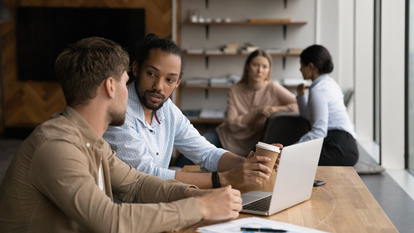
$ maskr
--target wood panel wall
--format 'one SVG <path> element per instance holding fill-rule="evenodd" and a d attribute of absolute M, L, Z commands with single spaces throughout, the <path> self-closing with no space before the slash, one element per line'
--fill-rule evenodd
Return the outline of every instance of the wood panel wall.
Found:
<path fill-rule="evenodd" d="M 66 104 L 59 84 L 55 82 L 33 82 L 19 81 L 17 77 L 16 29 L 16 19 L 11 22 L 5 23 L 1 25 L 1 34 L 3 41 L 3 55 L 5 75 L 4 79 L 5 95 L 5 126 L 1 125 L 0 133 L 4 133 L 4 127 L 34 127 L 49 119 L 53 113 L 61 111 Z M 171 37 L 172 29 L 172 4 L 171 0 L 74 0 L 4 0 L 5 5 L 9 8 L 14 18 L 17 6 L 37 6 L 60 7 L 92 7 L 115 8 L 144 8 L 146 17 L 146 34 L 151 33 L 157 34 L 161 37 Z M 0 122 L 3 121 L 2 112 L 0 112 Z"/>

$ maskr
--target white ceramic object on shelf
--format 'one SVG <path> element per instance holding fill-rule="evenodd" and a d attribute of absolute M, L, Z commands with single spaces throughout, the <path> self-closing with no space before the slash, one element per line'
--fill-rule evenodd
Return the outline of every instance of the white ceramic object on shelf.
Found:
<path fill-rule="evenodd" d="M 192 15 L 191 18 L 191 22 L 195 23 L 198 22 L 198 18 L 197 15 Z"/>

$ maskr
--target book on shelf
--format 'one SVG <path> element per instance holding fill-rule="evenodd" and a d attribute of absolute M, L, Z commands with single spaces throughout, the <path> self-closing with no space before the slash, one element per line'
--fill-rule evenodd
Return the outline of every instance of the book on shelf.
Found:
<path fill-rule="evenodd" d="M 215 77 L 210 79 L 210 86 L 231 86 L 233 83 L 226 77 Z"/>
<path fill-rule="evenodd" d="M 290 18 L 273 18 L 261 19 L 253 18 L 248 20 L 249 23 L 289 23 L 291 22 Z"/>
<path fill-rule="evenodd" d="M 227 44 L 225 45 L 221 48 L 224 54 L 237 54 L 238 50 L 238 44 Z"/>
<path fill-rule="evenodd" d="M 202 54 L 204 53 L 204 49 L 202 48 L 190 48 L 186 50 L 186 53 L 191 54 Z"/>
<path fill-rule="evenodd" d="M 210 86 L 223 87 L 228 87 L 239 81 L 241 78 L 238 76 L 233 74 L 229 74 L 227 75 L 212 77 L 210 80 Z"/>
<path fill-rule="evenodd" d="M 223 51 L 224 54 L 237 54 L 238 50 L 237 49 L 229 48 L 224 48 Z"/>
<path fill-rule="evenodd" d="M 199 116 L 199 118 L 210 119 L 221 119 L 225 117 L 225 110 L 217 109 L 201 109 Z"/>
<path fill-rule="evenodd" d="M 227 76 L 230 81 L 234 84 L 239 82 L 241 79 L 241 77 L 237 75 L 232 74 L 228 74 Z"/>
<path fill-rule="evenodd" d="M 298 86 L 298 85 L 303 83 L 307 86 L 309 86 L 313 83 L 312 82 L 311 80 L 305 80 L 301 78 L 286 78 L 282 80 L 282 85 L 288 87 L 294 87 Z"/>
<path fill-rule="evenodd" d="M 196 77 L 190 78 L 185 80 L 185 85 L 190 86 L 199 86 L 203 87 L 212 86 L 223 87 L 230 86 L 233 84 L 238 82 L 242 78 L 237 75 L 231 74 L 226 74 L 228 75 L 223 75 L 211 77 L 207 78 L 208 77 Z"/>
<path fill-rule="evenodd" d="M 265 50 L 267 53 L 282 53 L 282 50 L 279 48 L 269 48 Z"/>
<path fill-rule="evenodd" d="M 247 47 L 242 49 L 241 52 L 243 54 L 249 54 L 261 48 L 256 46 L 250 46 L 252 47 Z"/>
<path fill-rule="evenodd" d="M 236 49 L 237 51 L 238 47 L 238 44 L 226 44 L 225 48 L 232 49 Z"/>
<path fill-rule="evenodd" d="M 190 109 L 188 110 L 182 110 L 182 113 L 189 119 L 195 119 L 199 118 L 200 112 L 200 110 L 196 110 Z"/>
<path fill-rule="evenodd" d="M 294 48 L 289 48 L 287 51 L 288 54 L 301 54 L 303 50 L 304 49 Z"/>
<path fill-rule="evenodd" d="M 209 55 L 208 54 L 212 55 L 219 54 L 223 54 L 223 50 L 222 52 L 220 49 L 206 49 L 205 52 L 205 54 Z"/>
<path fill-rule="evenodd" d="M 187 79 L 185 82 L 186 85 L 193 86 L 208 86 L 210 81 L 209 78 L 197 77 L 192 77 L 194 78 Z"/>
<path fill-rule="evenodd" d="M 242 48 L 241 53 L 244 54 L 249 54 L 261 48 L 259 47 L 254 45 L 248 42 L 246 42 L 244 47 Z"/>

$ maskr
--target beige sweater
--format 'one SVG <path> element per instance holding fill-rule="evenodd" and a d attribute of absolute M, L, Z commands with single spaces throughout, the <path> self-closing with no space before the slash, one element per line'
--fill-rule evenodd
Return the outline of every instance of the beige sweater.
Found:
<path fill-rule="evenodd" d="M 243 119 L 256 110 L 265 106 L 280 106 L 287 105 L 291 111 L 298 112 L 298 107 L 296 101 L 295 95 L 278 83 L 271 81 L 267 81 L 265 85 L 260 89 L 255 91 L 248 89 L 247 85 L 239 83 L 232 86 L 228 94 L 227 111 L 227 119 L 220 125 L 216 128 L 223 148 L 242 156 L 247 156 L 250 151 L 254 149 L 255 145 L 260 139 L 263 133 L 265 123 L 267 118 L 263 116 L 259 117 L 257 121 L 253 122 L 244 123 Z"/>

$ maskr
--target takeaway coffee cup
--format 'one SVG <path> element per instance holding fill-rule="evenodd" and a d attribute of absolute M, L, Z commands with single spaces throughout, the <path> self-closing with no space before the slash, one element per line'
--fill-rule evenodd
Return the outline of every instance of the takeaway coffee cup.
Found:
<path fill-rule="evenodd" d="M 271 161 L 264 163 L 263 164 L 270 168 L 272 171 L 276 160 L 280 153 L 280 151 L 279 147 L 271 145 L 266 143 L 260 142 L 259 141 L 257 145 L 256 143 L 256 150 L 255 155 L 260 156 L 268 157 L 271 158 Z"/>

